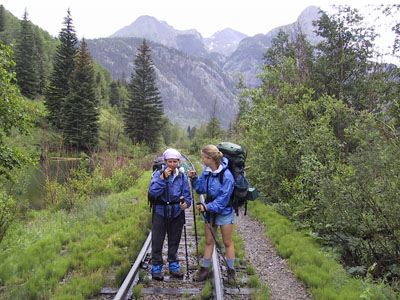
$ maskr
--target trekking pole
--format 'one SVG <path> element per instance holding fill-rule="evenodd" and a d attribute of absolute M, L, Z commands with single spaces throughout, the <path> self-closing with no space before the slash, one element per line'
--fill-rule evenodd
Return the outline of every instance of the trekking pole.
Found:
<path fill-rule="evenodd" d="M 197 229 L 196 216 L 194 196 L 193 189 L 192 180 L 190 183 L 191 188 L 191 192 L 193 211 L 194 224 L 195 234 L 196 254 L 197 267 L 198 265 L 199 267 L 199 261 L 198 242 L 198 238 Z M 190 160 L 186 155 L 182 154 L 189 163 L 190 161 L 191 169 L 195 171 L 195 168 L 193 164 Z"/>
<path fill-rule="evenodd" d="M 193 208 L 194 227 L 195 231 L 195 237 L 196 251 L 196 255 L 197 265 L 199 265 L 199 261 L 198 244 L 197 226 L 196 221 L 196 214 L 194 202 L 194 198 L 192 182 L 189 184 L 191 185 L 191 189 Z"/>
<path fill-rule="evenodd" d="M 232 269 L 229 266 L 225 257 L 225 255 L 223 255 L 222 250 L 212 229 L 210 224 L 207 219 L 205 213 L 205 211 L 200 212 L 203 216 L 203 218 L 208 228 L 211 233 L 215 243 L 217 251 L 219 254 L 223 259 L 225 264 L 228 269 Z M 240 288 L 237 282 L 235 277 L 233 277 L 235 284 L 239 291 L 240 291 Z M 202 203 L 200 202 L 196 204 L 198 205 L 202 205 L 205 210 L 205 205 Z"/>
<path fill-rule="evenodd" d="M 184 231 L 185 247 L 186 258 L 187 272 L 187 276 L 189 276 L 189 266 L 188 257 L 187 242 L 186 225 L 185 210 L 183 210 L 184 220 L 184 226 L 183 224 Z M 183 204 L 184 202 L 183 196 L 181 196 L 180 203 Z"/>
<path fill-rule="evenodd" d="M 165 173 L 163 173 L 165 184 L 166 182 L 166 192 L 167 206 L 164 206 L 164 213 L 166 214 L 164 217 L 164 224 L 166 218 L 166 226 L 167 226 L 166 230 L 169 240 L 170 235 L 170 231 L 169 229 L 170 225 L 169 222 L 169 218 L 168 213 L 169 215 L 169 210 L 168 208 L 170 200 L 169 189 L 169 179 L 167 178 L 165 178 Z M 166 170 L 162 171 L 165 172 L 165 171 Z"/>

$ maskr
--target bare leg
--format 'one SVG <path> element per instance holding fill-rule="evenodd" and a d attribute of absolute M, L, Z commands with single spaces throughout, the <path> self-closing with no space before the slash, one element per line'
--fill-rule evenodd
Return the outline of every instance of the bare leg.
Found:
<path fill-rule="evenodd" d="M 221 232 L 224 245 L 225 245 L 226 257 L 229 259 L 235 258 L 235 250 L 233 240 L 233 224 L 230 224 L 221 226 Z"/>

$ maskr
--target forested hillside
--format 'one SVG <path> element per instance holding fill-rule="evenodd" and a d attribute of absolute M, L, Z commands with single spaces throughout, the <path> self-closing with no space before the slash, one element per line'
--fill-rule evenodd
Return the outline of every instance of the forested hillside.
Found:
<path fill-rule="evenodd" d="M 173 123 L 178 123 L 184 128 L 198 126 L 202 124 L 207 124 L 214 115 L 220 120 L 222 126 L 226 129 L 233 120 L 237 112 L 237 104 L 236 93 L 233 80 L 228 76 L 212 61 L 189 56 L 181 51 L 148 41 L 151 48 L 152 56 L 157 76 L 157 81 L 163 100 L 165 113 Z M 143 40 L 139 38 L 106 38 L 106 39 L 87 40 L 90 52 L 95 60 L 101 62 L 104 67 L 110 70 L 113 78 L 120 78 L 126 76 L 125 80 L 129 81 L 129 75 L 133 69 L 133 58 L 137 54 L 136 49 Z"/>

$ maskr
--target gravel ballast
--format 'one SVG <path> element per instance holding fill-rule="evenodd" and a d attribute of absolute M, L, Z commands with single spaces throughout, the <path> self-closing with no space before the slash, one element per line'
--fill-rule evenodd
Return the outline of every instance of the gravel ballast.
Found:
<path fill-rule="evenodd" d="M 271 242 L 264 232 L 266 226 L 251 218 L 248 213 L 244 216 L 244 210 L 240 210 L 235 220 L 238 234 L 240 235 L 244 242 L 247 258 L 253 265 L 259 278 L 261 283 L 267 285 L 270 291 L 271 300 L 309 300 L 314 299 L 303 283 L 296 279 L 294 273 L 287 266 L 286 260 L 281 258 L 273 247 Z"/>

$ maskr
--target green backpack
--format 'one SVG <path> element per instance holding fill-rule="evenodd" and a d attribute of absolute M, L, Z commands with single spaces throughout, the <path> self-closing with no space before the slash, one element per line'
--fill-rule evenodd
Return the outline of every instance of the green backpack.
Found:
<path fill-rule="evenodd" d="M 234 190 L 231 196 L 231 204 L 235 211 L 236 215 L 238 215 L 238 211 L 241 206 L 245 205 L 245 215 L 247 212 L 247 200 L 255 200 L 258 198 L 258 194 L 256 188 L 250 188 L 248 180 L 246 176 L 245 169 L 246 154 L 243 148 L 239 145 L 229 142 L 219 142 L 216 146 L 223 154 L 228 160 L 228 168 L 231 172 L 235 180 L 235 185 Z M 223 178 L 223 172 L 221 172 L 219 178 L 222 185 Z"/>

